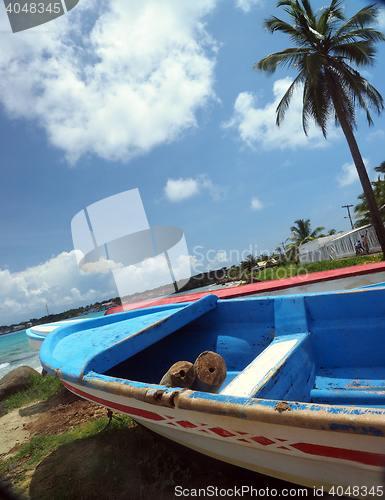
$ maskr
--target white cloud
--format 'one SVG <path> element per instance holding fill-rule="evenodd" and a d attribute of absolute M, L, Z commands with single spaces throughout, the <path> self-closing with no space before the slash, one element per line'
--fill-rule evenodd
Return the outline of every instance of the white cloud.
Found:
<path fill-rule="evenodd" d="M 75 251 L 61 253 L 46 262 L 20 272 L 12 273 L 7 269 L 0 269 L 0 316 L 2 325 L 8 325 L 33 318 L 39 318 L 47 314 L 46 309 L 47 304 L 50 313 L 59 313 L 72 308 L 76 308 L 120 295 L 138 293 L 171 283 L 169 266 L 163 253 L 153 258 L 149 258 L 138 264 L 125 267 L 121 265 L 115 266 L 108 261 L 101 259 L 93 265 L 89 265 L 88 272 L 84 272 L 78 269 Z M 182 278 L 188 281 L 191 271 L 190 266 L 195 265 L 196 257 L 180 254 L 173 262 L 173 275 L 181 283 Z M 170 293 L 174 292 L 172 284 Z M 87 268 L 88 264 L 82 267 Z"/>
<path fill-rule="evenodd" d="M 214 185 L 210 178 L 205 174 L 201 174 L 194 179 L 190 178 L 182 179 L 168 179 L 166 186 L 164 188 L 164 193 L 169 202 L 179 202 L 190 198 L 201 193 L 203 190 L 207 189 L 215 202 L 225 197 L 227 191 L 226 187 Z"/>
<path fill-rule="evenodd" d="M 195 111 L 216 97 L 212 88 L 215 46 L 202 25 L 203 16 L 214 8 L 216 0 L 197 0 L 193 2 L 181 2 L 177 0 L 107 0 L 101 1 L 83 0 L 68 14 L 48 24 L 44 31 L 41 27 L 31 29 L 28 37 L 24 33 L 12 35 L 12 44 L 8 44 L 9 36 L 0 37 L 0 98 L 9 116 L 36 120 L 46 131 L 50 143 L 64 151 L 68 160 L 74 162 L 84 154 L 91 153 L 106 159 L 126 161 L 136 155 L 143 154 L 157 145 L 174 140 L 185 130 L 197 126 Z M 0 29 L 9 30 L 6 16 L 1 16 Z M 212 48 L 211 56 L 206 52 Z"/>
<path fill-rule="evenodd" d="M 170 283 L 170 274 L 166 259 L 163 254 L 155 257 L 146 259 L 141 263 L 124 267 L 114 272 L 114 276 L 121 296 L 129 295 L 134 293 L 138 293 L 165 285 L 165 284 Z"/>
<path fill-rule="evenodd" d="M 251 202 L 251 208 L 253 211 L 262 210 L 263 208 L 263 204 L 258 198 L 254 197 L 252 197 Z"/>
<path fill-rule="evenodd" d="M 207 175 L 203 174 L 197 176 L 198 184 L 199 182 L 203 190 L 204 189 L 208 189 L 208 190 L 214 201 L 218 201 L 224 199 L 226 195 L 227 191 L 227 187 L 224 186 L 214 185 L 210 178 Z"/>
<path fill-rule="evenodd" d="M 167 199 L 172 202 L 178 202 L 189 198 L 199 193 L 200 187 L 198 181 L 191 178 L 183 179 L 182 178 L 177 180 L 171 179 L 168 180 L 164 191 Z"/>
<path fill-rule="evenodd" d="M 379 28 L 380 30 L 384 30 L 385 28 L 385 9 L 382 7 L 380 7 L 379 10 L 380 11 L 379 18 Z"/>
<path fill-rule="evenodd" d="M 353 163 L 345 163 L 342 167 L 342 172 L 336 177 L 340 187 L 344 187 L 354 183 L 359 180 L 355 164 Z M 367 170 L 369 169 L 369 160 L 364 158 L 363 157 L 363 161 Z"/>
<path fill-rule="evenodd" d="M 227 258 L 227 255 L 226 251 L 221 251 L 223 250 L 219 251 L 218 252 L 215 257 L 214 256 L 213 262 L 217 262 L 221 263 L 226 262 L 230 259 Z"/>
<path fill-rule="evenodd" d="M 307 137 L 302 128 L 302 95 L 299 89 L 293 95 L 290 107 L 286 113 L 285 118 L 280 127 L 276 127 L 276 108 L 292 81 L 289 77 L 275 82 L 273 87 L 274 101 L 258 108 L 257 98 L 251 92 L 243 92 L 238 95 L 234 107 L 234 114 L 228 122 L 222 123 L 222 127 L 226 129 L 233 128 L 237 130 L 240 138 L 250 149 L 256 149 L 257 144 L 266 149 L 295 149 L 299 147 L 306 147 L 311 148 L 328 146 L 320 130 L 310 121 Z M 335 138 L 338 134 L 331 126 L 327 138 Z"/>
<path fill-rule="evenodd" d="M 100 257 L 98 261 L 94 262 L 89 262 L 81 265 L 81 270 L 87 273 L 100 274 L 108 274 L 113 270 L 121 268 L 125 266 L 121 263 L 117 263 L 112 260 L 107 259 L 104 257 Z"/>
<path fill-rule="evenodd" d="M 190 270 L 191 257 L 187 255 L 179 255 L 173 262 L 172 268 L 173 276 L 171 275 L 167 260 L 164 254 L 160 254 L 153 258 L 149 258 L 138 264 L 127 266 L 113 272 L 120 296 L 122 297 L 136 293 L 141 293 L 145 291 L 150 291 L 156 288 L 171 285 L 170 294 L 175 291 L 172 285 L 174 277 L 181 284 L 180 280 L 185 280 L 184 284 L 187 283 L 191 275 L 191 268 Z"/>
<path fill-rule="evenodd" d="M 236 7 L 240 8 L 241 9 L 246 13 L 250 11 L 253 5 L 262 5 L 262 1 L 260 0 L 237 0 L 236 3 Z"/>
<path fill-rule="evenodd" d="M 58 313 L 71 308 L 75 308 L 108 298 L 115 297 L 117 293 L 112 274 L 102 275 L 89 274 L 81 272 L 77 265 L 74 251 L 68 253 L 64 252 L 46 262 L 20 272 L 12 273 L 8 270 L 0 270 L 0 315 L 2 324 L 10 324 L 36 317 L 38 318 L 46 315 L 46 304 L 48 306 L 50 313 Z"/>

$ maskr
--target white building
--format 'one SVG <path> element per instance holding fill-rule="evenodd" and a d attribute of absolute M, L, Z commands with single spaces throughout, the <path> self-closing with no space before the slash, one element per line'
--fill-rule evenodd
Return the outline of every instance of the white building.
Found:
<path fill-rule="evenodd" d="M 350 231 L 312 240 L 304 244 L 299 247 L 299 259 L 301 264 L 319 261 L 333 260 L 355 256 L 355 242 L 362 239 L 362 235 L 368 230 L 367 236 L 369 247 L 369 253 L 381 252 L 381 248 L 373 226 L 367 226 Z"/>

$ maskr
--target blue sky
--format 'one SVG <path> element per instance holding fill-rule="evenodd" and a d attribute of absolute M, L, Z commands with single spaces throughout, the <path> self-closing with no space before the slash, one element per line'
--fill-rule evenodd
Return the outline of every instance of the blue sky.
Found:
<path fill-rule="evenodd" d="M 330 123 L 328 141 L 311 125 L 307 139 L 302 130 L 300 96 L 295 96 L 282 128 L 275 127 L 274 109 L 295 73 L 280 69 L 272 77 L 252 71 L 254 63 L 270 53 L 287 47 L 290 42 L 284 35 L 265 33 L 261 21 L 273 14 L 284 18 L 284 13 L 268 0 L 141 0 L 83 0 L 67 14 L 51 22 L 13 35 L 4 7 L 0 5 L 0 116 L 2 217 L 0 223 L 0 324 L 8 324 L 46 315 L 46 304 L 53 313 L 118 295 L 112 274 L 88 274 L 78 270 L 71 234 L 71 219 L 81 210 L 98 201 L 127 190 L 139 189 L 150 226 L 167 225 L 183 229 L 194 272 L 236 264 L 249 253 L 273 252 L 290 234 L 290 228 L 297 218 L 310 218 L 312 226 L 346 231 L 351 228 L 342 205 L 355 204 L 361 189 L 344 136 Z M 375 125 L 369 129 L 360 111 L 356 136 L 371 178 L 376 178 L 372 169 L 384 161 L 385 116 L 374 118 Z M 380 44 L 375 67 L 361 71 L 384 96 L 385 92 L 385 44 Z M 364 6 L 364 0 L 346 1 L 348 16 Z M 319 9 L 325 2 L 314 0 L 313 5 Z M 385 18 L 382 14 L 380 29 L 385 30 Z"/>

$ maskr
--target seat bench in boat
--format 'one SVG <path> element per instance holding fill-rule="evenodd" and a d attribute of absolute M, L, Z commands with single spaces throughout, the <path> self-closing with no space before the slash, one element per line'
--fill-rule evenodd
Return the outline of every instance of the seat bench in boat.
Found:
<path fill-rule="evenodd" d="M 309 355 L 308 342 L 309 333 L 302 333 L 288 337 L 276 339 L 260 354 L 221 391 L 221 395 L 271 399 L 276 397 L 280 399 L 290 398 L 303 400 L 310 391 L 310 385 L 314 376 L 314 370 L 313 363 Z M 304 366 L 308 368 L 308 376 L 304 377 Z"/>
<path fill-rule="evenodd" d="M 382 404 L 385 393 L 385 367 L 375 367 L 373 368 L 365 367 L 345 368 L 323 369 L 318 370 L 315 379 L 314 387 L 311 391 L 310 396 L 311 402 L 335 404 L 344 404 L 363 405 L 368 404 L 373 405 Z"/>
<path fill-rule="evenodd" d="M 300 334 L 296 336 L 273 342 L 242 371 L 233 374 L 233 378 L 221 392 L 221 395 L 273 399 L 291 399 L 323 404 L 351 405 L 357 406 L 369 404 L 373 406 L 382 404 L 385 393 L 385 367 L 330 368 L 317 370 L 307 355 L 308 334 Z M 305 380 L 300 381 L 301 372 L 300 367 L 307 363 L 307 379 L 306 390 L 303 390 Z M 297 397 L 293 397 L 295 392 Z"/>

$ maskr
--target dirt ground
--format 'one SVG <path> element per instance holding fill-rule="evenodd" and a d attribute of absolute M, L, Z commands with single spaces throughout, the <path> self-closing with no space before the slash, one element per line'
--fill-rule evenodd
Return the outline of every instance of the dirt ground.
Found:
<path fill-rule="evenodd" d="M 213 485 L 219 488 L 228 488 L 241 487 L 246 484 L 266 488 L 281 488 L 294 486 L 265 476 L 253 475 L 248 471 L 225 471 L 213 469 L 204 462 L 192 462 L 184 459 L 184 454 L 171 455 L 164 449 L 162 444 L 154 444 L 153 438 L 139 426 L 128 426 L 119 429 L 119 433 L 101 432 L 96 436 L 75 441 L 61 446 L 39 462 L 35 467 L 28 468 L 28 455 L 8 467 L 6 472 L 0 479 L 0 499 L 61 500 L 98 500 L 102 498 L 108 500 L 170 500 L 175 498 L 173 483 L 191 489 Z M 58 394 L 43 402 L 34 403 L 0 417 L 0 462 L 17 452 L 20 446 L 36 435 L 53 434 L 62 434 L 72 428 L 107 416 L 107 409 L 79 398 L 63 388 Z M 24 496 L 2 497 L 2 486 L 5 493 L 16 483 L 26 492 Z M 65 489 L 71 488 L 71 493 Z"/>
<path fill-rule="evenodd" d="M 107 416 L 107 410 L 100 406 L 80 398 L 63 388 L 59 393 L 45 401 L 33 403 L 20 409 L 13 410 L 0 418 L 0 460 L 6 460 L 18 451 L 20 447 L 36 435 L 53 434 L 62 434 L 71 428 Z M 31 477 L 35 470 L 25 471 L 24 466 L 14 466 L 6 473 L 5 477 L 0 477 L 0 500 L 2 500 L 5 494 L 2 490 L 7 485 L 12 485 L 15 479 L 19 474 L 26 473 L 27 477 Z"/>
<path fill-rule="evenodd" d="M 6 458 L 10 455 L 16 453 L 20 446 L 36 435 L 41 434 L 60 434 L 64 433 L 69 429 L 78 425 L 87 423 L 107 415 L 106 409 L 94 403 L 92 403 L 80 398 L 63 388 L 59 393 L 45 401 L 31 404 L 31 405 L 12 411 L 0 418 L 0 434 L 2 437 L 0 444 L 0 459 Z"/>

